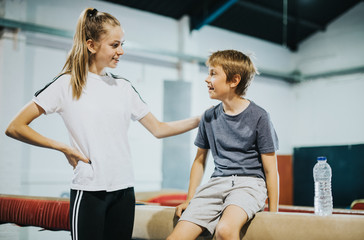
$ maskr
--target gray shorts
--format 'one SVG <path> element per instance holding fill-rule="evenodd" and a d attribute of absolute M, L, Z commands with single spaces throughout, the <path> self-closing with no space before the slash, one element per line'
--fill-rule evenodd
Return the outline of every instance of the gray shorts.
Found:
<path fill-rule="evenodd" d="M 215 177 L 210 179 L 208 183 L 198 187 L 194 196 L 187 208 L 183 213 L 179 221 L 183 220 L 191 222 L 207 229 L 212 235 L 214 232 L 217 224 L 225 208 L 230 205 L 235 205 L 241 207 L 247 214 L 249 220 L 258 212 L 264 209 L 265 203 L 267 196 L 267 192 L 265 180 L 257 177 L 241 176 L 230 176 L 228 177 Z"/>

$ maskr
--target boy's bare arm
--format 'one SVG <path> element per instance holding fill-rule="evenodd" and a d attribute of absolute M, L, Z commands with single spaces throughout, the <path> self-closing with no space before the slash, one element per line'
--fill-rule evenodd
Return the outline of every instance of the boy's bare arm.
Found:
<path fill-rule="evenodd" d="M 189 186 L 187 197 L 186 201 L 178 206 L 176 208 L 176 214 L 179 218 L 180 217 L 182 213 L 182 211 L 186 209 L 190 201 L 193 197 L 195 193 L 196 189 L 200 184 L 204 173 L 206 160 L 207 159 L 208 149 L 206 149 L 198 148 L 197 153 L 195 159 L 191 168 Z"/>
<path fill-rule="evenodd" d="M 279 178 L 277 166 L 277 160 L 276 155 L 273 151 L 273 153 L 262 154 L 262 161 L 265 174 L 266 178 L 267 189 L 268 195 L 268 210 L 272 212 L 276 212 L 278 211 L 279 189 Z"/>

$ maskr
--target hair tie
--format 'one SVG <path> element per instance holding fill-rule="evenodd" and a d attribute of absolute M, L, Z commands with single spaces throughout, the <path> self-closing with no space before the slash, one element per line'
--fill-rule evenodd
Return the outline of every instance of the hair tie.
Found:
<path fill-rule="evenodd" d="M 93 17 L 97 14 L 97 10 L 95 7 L 93 10 L 89 11 L 88 16 L 89 17 Z"/>

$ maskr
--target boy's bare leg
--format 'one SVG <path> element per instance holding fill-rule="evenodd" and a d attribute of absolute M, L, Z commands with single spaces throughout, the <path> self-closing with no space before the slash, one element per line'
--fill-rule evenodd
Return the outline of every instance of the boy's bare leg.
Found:
<path fill-rule="evenodd" d="M 167 240 L 192 240 L 197 238 L 204 230 L 205 229 L 198 225 L 188 221 L 179 221 L 176 226 L 172 232 L 168 237 Z"/>
<path fill-rule="evenodd" d="M 240 237 L 240 232 L 242 228 L 247 221 L 248 217 L 245 211 L 241 208 L 235 205 L 229 205 L 224 211 L 220 220 L 216 228 L 215 234 L 217 240 L 223 240 L 227 239 L 232 240 L 238 240 Z"/>

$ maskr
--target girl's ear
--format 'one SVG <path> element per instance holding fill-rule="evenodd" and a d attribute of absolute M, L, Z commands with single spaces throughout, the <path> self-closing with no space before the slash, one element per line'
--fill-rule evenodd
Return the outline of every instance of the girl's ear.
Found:
<path fill-rule="evenodd" d="M 96 52 L 96 48 L 95 43 L 92 39 L 88 39 L 86 42 L 88 50 L 93 54 L 97 53 Z"/>
<path fill-rule="evenodd" d="M 241 75 L 239 74 L 235 74 L 230 82 L 230 86 L 233 87 L 237 87 L 241 80 Z"/>

